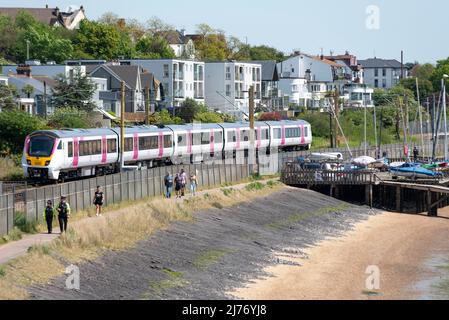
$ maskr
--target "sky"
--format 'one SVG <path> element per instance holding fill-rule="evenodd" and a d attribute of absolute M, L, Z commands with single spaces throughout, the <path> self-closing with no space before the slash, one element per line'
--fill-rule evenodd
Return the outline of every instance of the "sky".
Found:
<path fill-rule="evenodd" d="M 113 12 L 124 18 L 134 18 L 144 22 L 155 16 L 177 27 L 186 29 L 187 33 L 193 33 L 199 23 L 206 23 L 253 45 L 267 44 L 287 53 L 297 50 L 311 54 L 329 53 L 342 54 L 347 50 L 361 59 L 375 57 L 389 59 L 400 59 L 400 53 L 403 49 L 405 62 L 434 63 L 438 60 L 449 58 L 449 42 L 444 38 L 449 26 L 447 15 L 449 11 L 449 1 L 445 0 L 259 0 L 228 0 L 224 1 L 210 0 L 145 0 L 73 0 L 65 1 L 43 0 L 0 0 L 0 6 L 11 7 L 43 7 L 47 4 L 51 7 L 58 6 L 61 10 L 71 5 L 84 5 L 88 19 L 96 19 L 106 12 Z"/>

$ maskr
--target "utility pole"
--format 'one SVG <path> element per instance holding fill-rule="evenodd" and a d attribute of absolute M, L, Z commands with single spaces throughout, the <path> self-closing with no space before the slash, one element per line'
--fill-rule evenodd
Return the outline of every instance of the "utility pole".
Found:
<path fill-rule="evenodd" d="M 43 107 L 44 118 L 47 119 L 48 108 L 47 107 L 47 88 L 46 81 L 43 82 L 44 88 L 43 101 L 44 109 Z"/>
<path fill-rule="evenodd" d="M 331 149 L 334 148 L 334 143 L 333 126 L 333 119 L 332 112 L 329 112 L 329 117 L 330 133 L 330 147 Z"/>
<path fill-rule="evenodd" d="M 445 159 L 443 160 L 447 161 L 449 159 L 448 154 L 448 142 L 447 119 L 446 92 L 446 87 L 445 83 L 447 75 L 444 75 L 441 82 L 442 86 L 442 101 L 443 107 L 444 127 L 444 151 Z"/>
<path fill-rule="evenodd" d="M 148 86 L 146 86 L 145 89 L 145 125 L 148 125 L 149 123 L 149 106 L 150 94 L 150 90 Z"/>
<path fill-rule="evenodd" d="M 120 167 L 121 171 L 123 170 L 124 166 L 124 155 L 125 139 L 124 135 L 125 135 L 124 131 L 125 127 L 125 83 L 123 80 L 121 83 L 121 112 L 120 133 Z"/>
<path fill-rule="evenodd" d="M 401 79 L 404 79 L 404 53 L 401 49 Z"/>
<path fill-rule="evenodd" d="M 31 59 L 30 58 L 30 53 L 29 55 L 30 49 L 29 51 L 30 47 L 30 41 L 28 40 L 26 40 L 27 48 L 27 60 Z"/>
<path fill-rule="evenodd" d="M 258 167 L 256 158 L 257 159 L 255 147 L 255 121 L 254 116 L 255 110 L 254 85 L 251 85 L 249 89 L 249 111 L 250 133 L 250 144 L 249 165 L 249 169 L 251 174 L 258 173 Z"/>
<path fill-rule="evenodd" d="M 339 97 L 339 92 L 338 88 L 336 88 L 334 97 L 335 111 L 335 118 L 333 121 L 337 122 L 340 111 L 340 106 L 339 102 L 340 95 Z M 338 130 L 335 130 L 334 137 L 334 147 L 337 148 L 339 147 L 339 137 Z M 334 128 L 337 128 L 337 124 L 335 122 Z"/>

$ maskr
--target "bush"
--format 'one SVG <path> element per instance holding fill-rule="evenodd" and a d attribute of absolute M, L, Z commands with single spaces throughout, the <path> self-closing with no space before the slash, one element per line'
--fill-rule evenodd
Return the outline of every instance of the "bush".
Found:
<path fill-rule="evenodd" d="M 5 111 L 0 113 L 0 152 L 5 155 L 18 154 L 22 153 L 26 136 L 35 131 L 45 128 L 45 123 L 38 117 L 33 116 L 25 112 L 19 111 Z"/>
<path fill-rule="evenodd" d="M 66 107 L 64 108 L 57 108 L 54 114 L 49 117 L 48 124 L 51 128 L 57 129 L 72 128 L 78 128 L 82 129 L 89 128 L 93 126 L 90 120 L 89 121 L 89 116 L 87 112 L 74 108 Z"/>
<path fill-rule="evenodd" d="M 16 215 L 14 219 L 14 226 L 24 233 L 33 234 L 37 233 L 38 231 L 38 222 L 36 221 L 28 222 L 25 215 L 26 214 L 18 212 L 20 213 L 16 213 Z"/>
<path fill-rule="evenodd" d="M 248 191 L 258 191 L 264 189 L 265 185 L 259 182 L 254 182 L 252 183 L 248 185 L 247 185 L 245 189 Z"/>

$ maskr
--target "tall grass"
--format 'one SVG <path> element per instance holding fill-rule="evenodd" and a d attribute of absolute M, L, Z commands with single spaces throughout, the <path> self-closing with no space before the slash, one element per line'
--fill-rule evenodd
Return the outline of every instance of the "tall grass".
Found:
<path fill-rule="evenodd" d="M 223 208 L 249 201 L 276 191 L 275 184 L 266 185 L 260 182 L 253 182 L 258 188 L 233 188 L 231 192 L 225 192 L 221 189 L 209 190 L 206 194 L 188 198 L 183 201 L 169 200 L 157 198 L 144 201 L 118 209 L 101 218 L 82 219 L 70 224 L 67 233 L 46 246 L 36 246 L 31 249 L 28 254 L 9 264 L 5 268 L 5 276 L 0 278 L 0 299 L 18 299 L 26 297 L 26 291 L 20 288 L 35 283 L 46 283 L 52 278 L 63 273 L 64 269 L 60 261 L 67 261 L 67 263 L 78 263 L 88 260 L 93 260 L 108 250 L 122 251 L 134 246 L 141 240 L 146 239 L 153 235 L 155 231 L 168 228 L 171 222 L 176 221 L 194 222 L 194 212 L 217 208 Z M 85 211 L 83 215 L 89 215 Z"/>
<path fill-rule="evenodd" d="M 21 168 L 19 163 L 17 163 L 17 160 L 6 157 L 0 157 L 0 180 L 14 181 L 19 180 L 23 180 L 24 178 L 22 168 Z"/>

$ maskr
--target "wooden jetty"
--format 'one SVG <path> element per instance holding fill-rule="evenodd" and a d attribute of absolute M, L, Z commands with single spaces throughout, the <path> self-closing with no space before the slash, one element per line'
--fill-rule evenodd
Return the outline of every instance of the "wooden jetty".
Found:
<path fill-rule="evenodd" d="M 374 208 L 374 206 L 392 211 L 403 212 L 418 213 L 427 212 L 429 216 L 438 216 L 438 208 L 449 206 L 449 178 L 437 179 L 420 179 L 415 181 L 402 179 L 400 180 L 394 180 L 390 174 L 386 173 L 371 171 L 337 171 L 315 170 L 305 170 L 295 163 L 285 164 L 282 170 L 281 177 L 282 182 L 290 186 L 312 189 L 323 192 L 328 192 L 330 196 L 345 200 L 350 200 L 362 202 Z"/>

